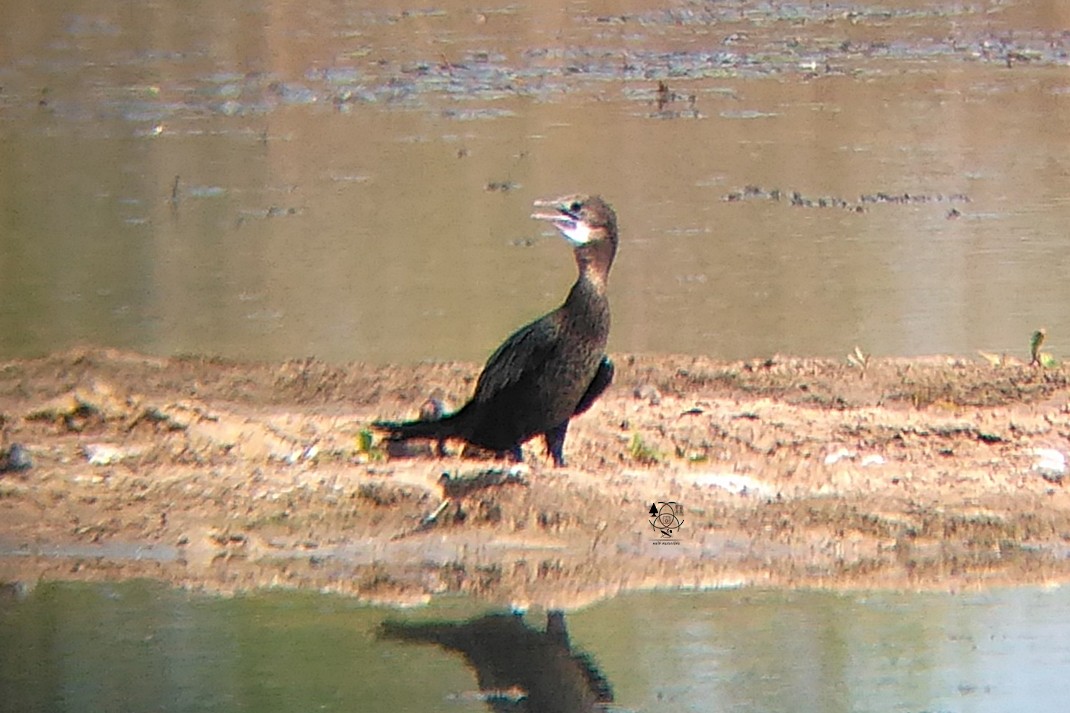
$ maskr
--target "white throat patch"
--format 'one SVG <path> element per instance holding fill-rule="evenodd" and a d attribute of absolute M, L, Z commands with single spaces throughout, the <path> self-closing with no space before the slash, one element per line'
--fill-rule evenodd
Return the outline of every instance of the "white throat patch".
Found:
<path fill-rule="evenodd" d="M 574 244 L 581 245 L 588 243 L 591 239 L 592 230 L 584 221 L 563 221 L 555 225 L 565 237 Z"/>

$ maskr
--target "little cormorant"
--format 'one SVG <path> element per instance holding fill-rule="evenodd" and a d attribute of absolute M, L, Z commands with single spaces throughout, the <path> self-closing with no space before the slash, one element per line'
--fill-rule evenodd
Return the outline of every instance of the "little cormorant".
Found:
<path fill-rule="evenodd" d="M 586 411 L 612 381 L 614 366 L 605 354 L 610 324 L 610 310 L 605 286 L 617 247 L 616 213 L 598 196 L 574 195 L 551 201 L 536 201 L 536 207 L 549 210 L 534 213 L 531 217 L 548 221 L 572 244 L 579 274 L 563 305 L 514 332 L 488 359 L 469 402 L 453 414 L 435 419 L 404 422 L 375 422 L 374 427 L 387 433 L 390 440 L 459 438 L 474 445 L 521 460 L 521 444 L 537 435 L 543 435 L 556 467 L 565 465 L 563 446 L 570 418 Z"/>

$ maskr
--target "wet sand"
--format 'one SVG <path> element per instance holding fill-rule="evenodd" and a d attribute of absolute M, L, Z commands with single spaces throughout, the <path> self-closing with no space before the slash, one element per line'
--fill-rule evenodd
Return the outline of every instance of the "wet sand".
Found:
<path fill-rule="evenodd" d="M 202 358 L 161 359 L 127 352 L 80 350 L 0 364 L 0 400 L 4 445 L 23 444 L 33 468 L 0 474 L 0 582 L 150 578 L 217 593 L 276 586 L 344 592 L 370 601 L 413 604 L 437 595 L 466 593 L 496 603 L 570 608 L 627 590 L 661 587 L 761 586 L 954 590 L 1008 584 L 1042 584 L 1069 580 L 1070 500 L 1052 449 L 1065 453 L 1070 427 L 1070 372 L 1012 362 L 998 367 L 978 358 L 873 359 L 867 364 L 783 357 L 731 363 L 693 357 L 616 355 L 616 383 L 590 412 L 573 422 L 566 448 L 568 468 L 552 469 L 540 441 L 529 442 L 520 472 L 449 443 L 449 457 L 434 457 L 428 445 L 389 454 L 366 433 L 372 419 L 410 417 L 433 389 L 441 388 L 452 407 L 464 402 L 479 365 L 459 363 L 380 367 L 303 360 L 253 364 Z M 669 547 L 650 523 L 650 505 L 676 501 L 683 522 Z"/>

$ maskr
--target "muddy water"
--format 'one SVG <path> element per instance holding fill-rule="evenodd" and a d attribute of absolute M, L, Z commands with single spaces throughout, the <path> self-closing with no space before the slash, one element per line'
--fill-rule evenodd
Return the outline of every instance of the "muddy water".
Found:
<path fill-rule="evenodd" d="M 618 710 L 849 711 L 1063 711 L 1070 684 L 1070 589 L 1050 590 L 1007 590 L 961 595 L 778 593 L 746 591 L 632 595 L 565 615 L 572 653 L 584 652 L 612 690 Z M 487 711 L 475 664 L 438 646 L 380 636 L 384 619 L 410 627 L 439 621 L 465 626 L 488 621 L 473 602 L 447 601 L 410 613 L 365 606 L 343 598 L 316 594 L 272 593 L 221 599 L 194 595 L 143 583 L 120 584 L 49 584 L 28 592 L 5 591 L 0 603 L 0 710 L 328 711 Z M 528 613 L 523 625 L 537 633 L 544 629 L 545 615 Z M 550 670 L 562 661 L 558 657 L 528 666 L 534 681 L 540 665 Z M 556 677 L 556 690 L 567 690 L 569 681 Z M 498 630 L 525 631 L 518 623 Z M 563 703 L 553 710 L 579 710 Z"/>
<path fill-rule="evenodd" d="M 626 2 L 472 3 L 198 2 L 13 2 L 6 2 L 0 36 L 0 356 L 34 354 L 78 343 L 274 359 L 310 355 L 336 360 L 482 359 L 514 326 L 558 303 L 574 275 L 567 249 L 527 217 L 532 199 L 574 190 L 599 191 L 616 203 L 625 241 L 613 276 L 614 350 L 701 353 L 733 359 L 779 352 L 840 356 L 857 344 L 875 354 L 1026 352 L 1030 331 L 1047 325 L 1051 351 L 1070 355 L 1070 242 L 1070 150 L 1070 11 L 1060 2 L 906 3 Z"/>

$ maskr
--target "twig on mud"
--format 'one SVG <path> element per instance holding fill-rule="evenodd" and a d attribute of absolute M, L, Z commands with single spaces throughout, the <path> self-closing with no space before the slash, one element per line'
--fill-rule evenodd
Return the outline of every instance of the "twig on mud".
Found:
<path fill-rule="evenodd" d="M 515 466 L 508 469 L 497 468 L 481 471 L 472 475 L 452 478 L 448 472 L 442 474 L 439 481 L 444 493 L 444 499 L 433 512 L 423 517 L 415 527 L 392 537 L 392 542 L 409 536 L 430 530 L 438 524 L 440 515 L 455 501 L 459 501 L 475 492 L 492 487 L 511 484 L 526 485 L 526 481 L 523 476 L 524 466 Z"/>
<path fill-rule="evenodd" d="M 440 514 L 453 502 L 452 499 L 447 497 L 440 504 L 432 513 L 422 518 L 416 527 L 406 531 L 397 534 L 391 537 L 391 541 L 397 541 L 409 536 L 430 530 L 437 524 L 437 520 Z"/>

